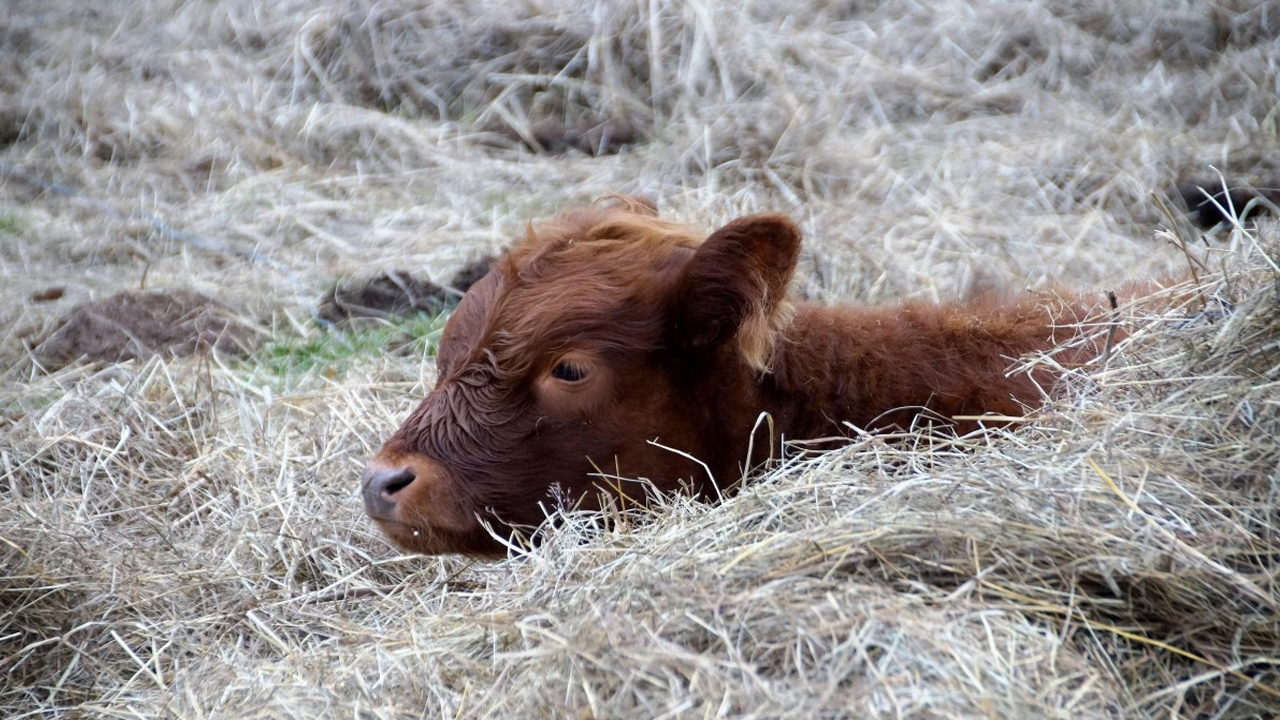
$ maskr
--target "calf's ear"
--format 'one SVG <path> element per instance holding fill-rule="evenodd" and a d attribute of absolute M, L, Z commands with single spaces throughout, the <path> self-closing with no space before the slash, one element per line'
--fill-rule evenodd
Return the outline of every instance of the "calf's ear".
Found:
<path fill-rule="evenodd" d="M 763 371 L 768 369 L 777 329 L 789 319 L 789 307 L 784 298 L 797 261 L 801 237 L 799 229 L 790 218 L 781 214 L 760 214 L 736 219 L 713 233 L 696 251 L 684 269 L 675 294 L 671 327 L 675 346 L 691 349 L 708 348 L 735 338 L 744 360 L 753 368 Z"/>

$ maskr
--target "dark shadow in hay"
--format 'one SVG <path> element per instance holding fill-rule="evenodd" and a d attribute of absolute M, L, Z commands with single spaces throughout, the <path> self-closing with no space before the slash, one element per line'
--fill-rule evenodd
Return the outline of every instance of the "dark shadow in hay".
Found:
<path fill-rule="evenodd" d="M 99 300 L 82 303 L 73 308 L 54 331 L 33 350 L 39 364 L 50 370 L 60 368 L 82 359 L 92 362 L 113 363 L 156 356 L 175 357 L 213 350 L 234 355 L 244 354 L 251 348 L 254 331 L 225 306 L 201 294 L 183 290 L 159 292 L 124 292 Z"/>
<path fill-rule="evenodd" d="M 0 147 L 6 147 L 24 139 L 27 134 L 27 116 L 21 109 L 5 108 L 0 110 Z"/>
<path fill-rule="evenodd" d="M 642 45 L 647 34 L 638 30 L 635 37 L 616 37 L 592 51 L 593 27 L 579 18 L 546 19 L 515 8 L 502 20 L 480 19 L 440 6 L 407 11 L 402 4 L 394 2 L 373 7 L 351 8 L 318 39 L 319 54 L 332 58 L 320 88 L 340 95 L 345 102 L 401 116 L 468 122 L 481 117 L 478 128 L 494 145 L 523 145 L 539 153 L 559 154 L 574 150 L 591 155 L 613 154 L 644 140 L 652 129 L 652 117 L 618 115 L 620 102 L 608 88 L 615 85 L 625 88 L 628 96 L 650 97 L 650 52 L 628 49 L 628 43 Z M 591 62 L 589 56 L 604 52 L 611 60 Z M 497 102 L 512 113 L 489 112 Z M 609 67 L 608 77 L 602 75 L 601 66 Z"/>
<path fill-rule="evenodd" d="M 363 319 L 387 319 L 411 315 L 416 313 L 437 314 L 453 307 L 470 287 L 487 273 L 493 258 L 484 257 L 466 264 L 457 272 L 446 286 L 441 286 L 425 278 L 416 277 L 407 271 L 399 270 L 386 271 L 373 277 L 339 285 L 326 294 L 317 313 L 319 318 L 335 325 L 348 325 Z"/>
<path fill-rule="evenodd" d="M 1222 179 L 1211 179 L 1189 180 L 1176 184 L 1176 195 L 1187 209 L 1189 219 L 1200 228 L 1207 229 L 1228 221 L 1232 212 L 1242 221 L 1276 214 L 1280 206 L 1280 176 L 1272 182 L 1255 185 L 1239 181 L 1228 181 L 1224 184 Z"/>
<path fill-rule="evenodd" d="M 536 123 L 530 128 L 515 128 L 505 123 L 496 124 L 491 130 L 495 135 L 539 153 L 558 155 L 574 151 L 593 156 L 616 154 L 644 141 L 642 131 L 629 120 L 612 118 L 598 119 L 587 118 L 575 123 L 568 123 L 561 120 L 544 120 Z"/>
<path fill-rule="evenodd" d="M 29 296 L 32 303 L 37 303 L 52 302 L 62 298 L 65 294 L 66 290 L 64 286 L 51 286 L 34 292 Z"/>

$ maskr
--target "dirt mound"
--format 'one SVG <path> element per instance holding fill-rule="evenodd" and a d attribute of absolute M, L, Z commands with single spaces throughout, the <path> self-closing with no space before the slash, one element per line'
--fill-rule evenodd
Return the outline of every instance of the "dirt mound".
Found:
<path fill-rule="evenodd" d="M 485 276 L 489 271 L 495 259 L 493 256 L 484 256 L 471 261 L 458 270 L 450 281 L 450 287 L 464 294 L 473 285 Z"/>
<path fill-rule="evenodd" d="M 322 319 L 335 323 L 346 323 L 358 318 L 385 318 L 417 312 L 435 313 L 443 310 L 448 304 L 448 291 L 431 281 L 415 277 L 404 271 L 390 270 L 366 280 L 360 280 L 335 287 L 322 302 L 319 315 Z"/>
<path fill-rule="evenodd" d="M 456 273 L 447 286 L 441 286 L 428 279 L 416 277 L 407 271 L 399 270 L 386 271 L 371 278 L 341 284 L 328 293 L 322 302 L 318 314 L 324 320 L 338 324 L 348 323 L 358 318 L 373 318 L 382 319 L 419 312 L 435 314 L 455 306 L 467 289 L 486 274 L 492 261 L 492 257 L 484 257 L 466 264 Z"/>
<path fill-rule="evenodd" d="M 225 306 L 198 293 L 176 289 L 176 291 L 126 292 L 76 306 L 53 333 L 36 348 L 35 354 L 41 364 L 50 369 L 60 368 L 83 358 L 93 362 L 112 363 L 158 355 L 176 357 L 214 349 L 224 353 L 244 353 L 250 345 L 254 333 Z"/>

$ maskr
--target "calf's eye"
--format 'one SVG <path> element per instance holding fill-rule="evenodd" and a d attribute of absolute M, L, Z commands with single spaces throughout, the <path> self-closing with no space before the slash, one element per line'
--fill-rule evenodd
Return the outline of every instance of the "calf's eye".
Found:
<path fill-rule="evenodd" d="M 566 382 L 577 382 L 585 379 L 587 372 L 586 368 L 568 361 L 561 361 L 551 370 L 551 376 L 559 380 Z"/>

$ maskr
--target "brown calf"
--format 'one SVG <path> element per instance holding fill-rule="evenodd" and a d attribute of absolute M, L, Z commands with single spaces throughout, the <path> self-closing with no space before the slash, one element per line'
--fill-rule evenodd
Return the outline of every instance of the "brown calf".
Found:
<path fill-rule="evenodd" d="M 1094 307 L 1078 298 L 1028 294 L 1015 298 L 991 296 L 943 307 L 917 302 L 892 307 L 852 308 L 787 302 L 786 293 L 802 239 L 791 219 L 775 213 L 738 218 L 704 239 L 689 228 L 659 219 L 650 203 L 626 199 L 566 214 L 529 231 L 467 294 L 445 328 L 438 352 L 439 377 L 433 390 L 366 466 L 362 489 L 366 511 L 397 544 L 424 553 L 501 554 L 499 538 L 538 526 L 549 510 L 562 504 L 599 507 L 602 493 L 642 500 L 647 490 L 688 490 L 707 498 L 733 486 L 783 440 L 846 437 L 852 427 L 875 430 L 988 413 L 1015 415 L 1038 403 L 1053 378 L 1008 372 L 1017 357 L 1074 339 Z M 1064 354 L 1068 363 L 1093 357 L 1094 342 Z M 973 420 L 954 420 L 961 433 L 977 426 Z"/>

